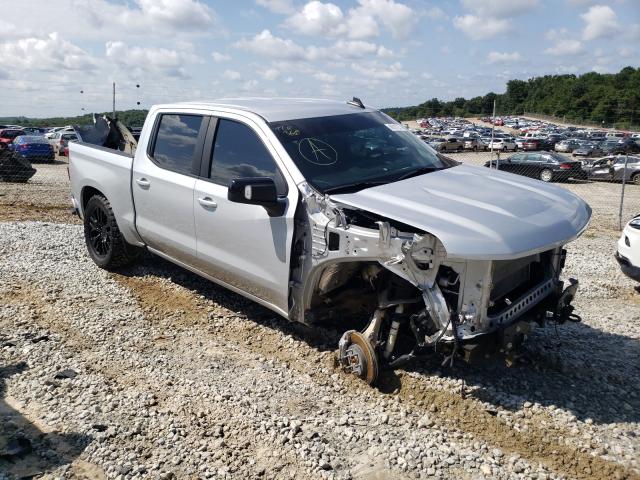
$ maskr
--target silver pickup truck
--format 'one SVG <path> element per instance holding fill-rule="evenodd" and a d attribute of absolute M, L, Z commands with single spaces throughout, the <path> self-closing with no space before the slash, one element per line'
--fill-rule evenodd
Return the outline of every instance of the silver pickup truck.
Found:
<path fill-rule="evenodd" d="M 475 353 L 493 349 L 513 350 L 529 330 L 530 323 L 560 322 L 576 317 L 570 304 L 578 285 L 572 278 L 567 286 L 559 279 L 565 260 L 564 245 L 578 237 L 587 227 L 592 211 L 584 201 L 566 190 L 539 181 L 481 167 L 461 165 L 440 154 L 384 113 L 364 106 L 357 98 L 349 102 L 297 99 L 232 99 L 206 103 L 183 103 L 152 107 L 137 142 L 131 138 L 113 142 L 114 149 L 80 142 L 71 144 L 69 168 L 73 206 L 83 220 L 86 243 L 90 256 L 98 266 L 112 270 L 132 261 L 145 249 L 266 306 L 286 318 L 312 326 L 327 323 L 346 330 L 339 343 L 339 359 L 346 369 L 372 384 L 382 367 L 394 368 L 410 360 L 435 354 L 473 359 Z"/>

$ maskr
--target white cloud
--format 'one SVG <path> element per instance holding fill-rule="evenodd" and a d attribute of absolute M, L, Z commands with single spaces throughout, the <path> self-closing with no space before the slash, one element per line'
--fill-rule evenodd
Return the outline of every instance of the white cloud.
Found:
<path fill-rule="evenodd" d="M 463 6 L 475 12 L 479 15 L 485 17 L 505 18 L 526 13 L 536 8 L 539 4 L 539 0 L 462 0 Z"/>
<path fill-rule="evenodd" d="M 180 51 L 171 49 L 148 47 L 130 46 L 123 42 L 119 41 L 110 41 L 106 43 L 106 57 L 119 67 L 128 71 L 139 72 L 144 71 L 160 73 L 170 77 L 188 77 L 184 65 L 192 63 L 199 63 L 202 61 L 195 55 L 184 44 Z"/>
<path fill-rule="evenodd" d="M 235 43 L 236 47 L 255 54 L 272 58 L 276 58 L 286 60 L 303 60 L 308 56 L 304 48 L 289 39 L 283 39 L 275 36 L 268 30 L 264 30 L 251 39 L 243 39 Z"/>
<path fill-rule="evenodd" d="M 213 22 L 213 13 L 207 5 L 197 0 L 136 0 L 141 12 L 135 12 L 136 16 L 140 14 L 144 17 L 148 17 L 151 21 L 170 26 L 179 30 L 202 29 L 209 27 Z"/>
<path fill-rule="evenodd" d="M 513 53 L 491 51 L 487 56 L 487 60 L 489 64 L 496 64 L 509 63 L 516 62 L 521 60 L 521 56 L 519 52 L 511 52 Z"/>
<path fill-rule="evenodd" d="M 480 40 L 487 39 L 506 32 L 512 30 L 512 23 L 509 19 L 493 18 L 485 18 L 478 16 L 469 14 L 461 17 L 454 17 L 453 22 L 454 26 L 471 38 L 475 40 Z"/>
<path fill-rule="evenodd" d="M 385 58 L 389 58 L 394 56 L 394 52 L 391 50 L 383 46 L 379 46 L 376 53 L 378 57 Z"/>
<path fill-rule="evenodd" d="M 329 47 L 311 46 L 304 47 L 290 40 L 274 36 L 269 30 L 264 30 L 251 39 L 243 39 L 235 43 L 236 47 L 263 57 L 294 62 L 346 59 L 358 59 L 368 56 L 388 57 L 393 55 L 392 51 L 383 46 L 361 40 L 339 40 Z"/>
<path fill-rule="evenodd" d="M 408 77 L 409 73 L 403 69 L 402 65 L 398 62 L 390 65 L 385 65 L 378 62 L 369 62 L 362 64 L 355 64 L 351 66 L 355 71 L 370 80 L 394 80 Z"/>
<path fill-rule="evenodd" d="M 617 34 L 622 29 L 618 22 L 616 13 L 607 5 L 596 5 L 591 7 L 588 11 L 580 16 L 586 24 L 583 31 L 582 38 L 586 41 L 592 40 L 600 38 L 610 37 Z"/>
<path fill-rule="evenodd" d="M 229 55 L 223 54 L 215 51 L 211 53 L 211 55 L 213 59 L 216 63 L 220 63 L 225 62 L 230 60 L 231 58 Z"/>
<path fill-rule="evenodd" d="M 23 30 L 25 28 L 18 28 L 15 24 L 7 22 L 7 21 L 0 19 L 0 40 L 12 38 L 22 37 L 29 34 Z"/>
<path fill-rule="evenodd" d="M 260 72 L 260 74 L 264 79 L 269 80 L 275 80 L 280 76 L 280 72 L 278 69 L 274 68 L 270 68 Z"/>
<path fill-rule="evenodd" d="M 559 39 L 553 47 L 545 49 L 545 53 L 556 56 L 575 55 L 583 52 L 583 48 L 582 44 L 579 40 L 571 39 Z"/>
<path fill-rule="evenodd" d="M 314 0 L 303 6 L 302 10 L 292 15 L 285 21 L 285 25 L 298 33 L 309 35 L 321 35 L 334 36 L 346 33 L 346 26 L 344 22 L 344 16 L 340 7 L 332 3 L 324 3 Z"/>
<path fill-rule="evenodd" d="M 314 0 L 305 4 L 301 10 L 287 18 L 285 26 L 301 34 L 316 36 L 346 36 L 352 39 L 364 39 L 379 36 L 379 24 L 391 32 L 394 37 L 404 38 L 412 31 L 418 21 L 420 14 L 407 6 L 394 0 L 358 0 L 359 5 L 351 9 L 345 14 L 339 6 L 335 4 Z M 423 12 L 431 18 L 438 18 L 443 12 L 437 7 Z"/>
<path fill-rule="evenodd" d="M 58 33 L 52 33 L 47 36 L 26 38 L 0 43 L 0 64 L 8 66 L 13 70 L 29 71 L 46 70 L 88 70 L 96 67 L 96 62 L 86 51 L 68 41 L 64 40 Z"/>
<path fill-rule="evenodd" d="M 461 0 L 463 5 L 467 9 L 472 11 L 468 14 L 454 17 L 453 22 L 454 26 L 471 38 L 475 40 L 481 40 L 491 38 L 514 29 L 514 21 L 513 17 L 530 11 L 536 8 L 539 4 L 539 0 Z"/>
<path fill-rule="evenodd" d="M 293 4 L 291 0 L 256 0 L 256 4 L 266 8 L 271 11 L 275 13 L 282 14 L 287 14 L 291 13 L 294 9 Z"/>
<path fill-rule="evenodd" d="M 257 88 L 258 84 L 257 80 L 253 79 L 245 81 L 242 85 L 241 89 L 246 92 L 252 92 Z"/>
<path fill-rule="evenodd" d="M 433 75 L 429 73 L 425 72 L 420 75 L 422 79 L 431 80 L 433 79 Z"/>
<path fill-rule="evenodd" d="M 330 74 L 325 72 L 318 72 L 313 75 L 316 79 L 325 83 L 331 83 L 335 82 L 336 78 L 335 75 Z"/>
<path fill-rule="evenodd" d="M 125 32 L 129 35 L 137 33 L 143 35 L 151 33 L 167 33 L 167 29 L 174 31 L 189 32 L 200 32 L 208 30 L 215 22 L 216 16 L 214 12 L 210 7 L 198 0 L 135 0 L 135 6 L 110 3 L 108 0 L 63 0 L 71 4 L 68 9 L 77 12 L 85 17 L 87 25 L 99 30 L 110 31 L 112 35 L 116 32 Z"/>
<path fill-rule="evenodd" d="M 375 37 L 379 35 L 379 27 L 377 22 L 373 16 L 362 12 L 357 12 L 357 10 L 351 10 L 346 21 L 345 27 L 349 38 L 356 39 L 363 39 Z"/>
<path fill-rule="evenodd" d="M 230 70 L 228 69 L 223 72 L 223 77 L 230 80 L 238 80 L 242 78 L 242 76 L 240 72 L 234 70 Z"/>
<path fill-rule="evenodd" d="M 360 58 L 364 56 L 377 53 L 379 48 L 376 44 L 360 40 L 348 41 L 340 40 L 335 43 L 332 48 L 336 53 L 336 55 L 346 58 Z"/>
<path fill-rule="evenodd" d="M 419 16 L 415 11 L 406 5 L 390 0 L 359 0 L 360 7 L 357 8 L 353 14 L 356 18 L 364 14 L 375 18 L 386 28 L 391 32 L 394 37 L 403 38 L 409 35 L 418 22 Z"/>

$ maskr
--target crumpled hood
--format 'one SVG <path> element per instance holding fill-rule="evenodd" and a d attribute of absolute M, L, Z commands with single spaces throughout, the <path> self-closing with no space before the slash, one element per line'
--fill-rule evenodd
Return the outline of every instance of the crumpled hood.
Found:
<path fill-rule="evenodd" d="M 469 259 L 503 259 L 516 258 L 560 246 L 576 238 L 587 227 L 592 211 L 587 203 L 566 189 L 524 177 L 481 167 L 460 165 L 454 167 L 349 194 L 331 195 L 332 200 L 398 221 L 434 235 L 443 243 L 449 257 Z"/>

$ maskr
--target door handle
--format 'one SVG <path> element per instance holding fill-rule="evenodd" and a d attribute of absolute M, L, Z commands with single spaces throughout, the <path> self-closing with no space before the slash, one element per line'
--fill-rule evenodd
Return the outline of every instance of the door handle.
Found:
<path fill-rule="evenodd" d="M 199 200 L 198 201 L 203 207 L 207 208 L 214 209 L 217 207 L 217 203 L 214 201 L 209 197 L 201 197 L 197 199 Z"/>
<path fill-rule="evenodd" d="M 150 182 L 145 178 L 144 177 L 136 179 L 136 183 L 143 188 L 147 188 L 150 187 Z"/>

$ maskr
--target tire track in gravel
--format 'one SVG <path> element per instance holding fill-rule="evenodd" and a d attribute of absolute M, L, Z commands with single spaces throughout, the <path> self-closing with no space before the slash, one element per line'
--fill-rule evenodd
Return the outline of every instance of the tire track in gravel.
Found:
<path fill-rule="evenodd" d="M 569 477 L 588 480 L 615 479 L 640 479 L 640 475 L 623 466 L 580 451 L 575 447 L 561 443 L 558 439 L 561 435 L 567 438 L 572 437 L 567 431 L 545 430 L 531 422 L 526 431 L 520 432 L 507 425 L 489 412 L 476 400 L 462 398 L 458 395 L 429 388 L 427 381 L 410 375 L 399 373 L 401 380 L 397 393 L 402 401 L 418 411 L 436 407 L 438 414 L 431 416 L 436 422 L 474 435 L 478 438 L 507 452 L 517 454 L 532 462 L 541 463 L 555 472 Z M 190 329 L 200 329 L 202 334 L 221 336 L 234 342 L 245 344 L 258 323 L 266 323 L 261 319 L 245 321 L 240 328 L 222 324 L 213 329 L 208 327 L 208 320 L 212 302 L 204 301 L 202 296 L 187 287 L 178 286 L 155 276 L 136 277 L 117 275 L 113 277 L 134 295 L 145 312 L 157 321 L 180 312 L 180 325 Z M 322 382 L 332 382 L 329 376 L 321 372 L 319 365 L 337 371 L 332 355 L 310 346 L 307 358 L 292 357 L 282 344 L 282 338 L 274 331 L 260 329 L 260 342 L 249 342 L 246 347 L 263 355 L 274 357 L 284 362 L 291 368 Z M 276 327 L 284 333 L 300 337 L 314 333 L 302 326 L 279 321 Z M 353 388 L 360 389 L 364 385 L 354 377 L 342 376 L 343 381 Z M 381 379 L 383 390 L 392 377 L 387 375 Z M 260 306 L 249 310 L 264 311 Z M 238 318 L 242 319 L 243 315 L 238 313 Z M 423 406 L 417 404 L 421 400 Z"/>
<path fill-rule="evenodd" d="M 205 426 L 212 430 L 218 425 L 233 421 L 229 412 L 213 411 L 204 400 L 199 406 L 190 401 L 172 402 L 172 397 L 164 389 L 166 383 L 157 381 L 145 373 L 122 365 L 118 359 L 111 359 L 102 354 L 96 363 L 96 340 L 73 325 L 55 303 L 46 300 L 46 292 L 30 285 L 14 286 L 3 298 L 3 303 L 25 309 L 30 321 L 49 334 L 56 334 L 60 339 L 62 349 L 73 352 L 75 361 L 82 364 L 83 373 L 101 376 L 113 385 L 131 388 L 137 391 L 153 391 L 153 407 L 158 411 L 169 410 L 174 418 L 187 424 L 196 422 L 199 426 Z M 217 448 L 228 451 L 241 452 L 246 462 L 255 461 L 255 469 L 254 476 L 260 476 L 260 470 L 269 471 L 276 464 L 284 465 L 282 475 L 276 474 L 275 478 L 287 478 L 295 473 L 297 479 L 299 474 L 298 470 L 304 470 L 296 458 L 286 455 L 276 460 L 265 457 L 265 451 L 269 452 L 271 446 L 260 441 L 253 436 L 226 434 L 223 442 Z M 140 347 L 136 354 L 151 355 L 159 350 L 170 350 L 162 348 L 163 344 L 170 345 L 172 351 L 177 351 L 182 360 L 192 355 L 201 361 L 211 356 L 203 356 L 201 351 L 182 347 L 192 347 L 193 337 L 189 336 L 185 341 L 174 333 L 184 333 L 183 329 L 175 329 L 175 319 L 170 315 L 159 315 L 166 311 L 157 311 L 150 315 L 163 330 L 174 334 L 172 343 L 164 342 L 168 338 L 161 334 L 150 336 L 144 345 L 135 345 Z M 246 354 L 225 349 L 224 356 L 227 361 L 233 358 L 234 368 L 250 367 Z M 32 405 L 21 409 L 26 418 L 35 423 L 39 422 L 39 416 L 42 412 L 42 408 Z M 317 478 L 313 474 L 305 472 L 303 478 Z"/>
<path fill-rule="evenodd" d="M 17 202 L 13 203 L 6 203 L 0 202 L 0 221 L 38 221 L 69 224 L 81 224 L 80 218 L 72 213 L 71 205 L 52 205 L 24 203 Z"/>

